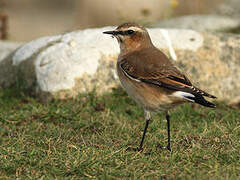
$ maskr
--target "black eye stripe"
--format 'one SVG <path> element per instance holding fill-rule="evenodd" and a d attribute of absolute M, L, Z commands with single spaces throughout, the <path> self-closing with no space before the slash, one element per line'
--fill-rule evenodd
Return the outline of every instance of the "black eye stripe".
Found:
<path fill-rule="evenodd" d="M 118 34 L 123 35 L 125 35 L 125 32 L 123 31 L 119 31 Z"/>
<path fill-rule="evenodd" d="M 132 30 L 129 30 L 125 31 L 118 31 L 118 34 L 123 35 L 131 35 L 135 33 L 136 32 Z"/>

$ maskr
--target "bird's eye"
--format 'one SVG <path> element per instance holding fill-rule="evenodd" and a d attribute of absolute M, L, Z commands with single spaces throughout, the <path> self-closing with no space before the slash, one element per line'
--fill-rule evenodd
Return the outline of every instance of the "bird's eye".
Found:
<path fill-rule="evenodd" d="M 133 34 L 135 32 L 132 30 L 128 30 L 127 33 L 129 35 Z"/>

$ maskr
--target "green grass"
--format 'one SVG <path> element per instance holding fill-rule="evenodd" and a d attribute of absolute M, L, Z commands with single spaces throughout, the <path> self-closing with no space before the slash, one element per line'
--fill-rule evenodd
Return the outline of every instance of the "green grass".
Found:
<path fill-rule="evenodd" d="M 0 179 L 40 179 L 70 179 L 85 178 L 114 179 L 118 178 L 133 179 L 240 179 L 240 111 L 219 103 L 217 109 L 211 109 L 199 107 L 193 109 L 190 104 L 184 105 L 171 112 L 172 152 L 158 148 L 158 144 L 167 145 L 167 135 L 166 122 L 162 114 L 154 115 L 146 136 L 143 152 L 130 151 L 128 147 L 137 147 L 140 141 L 144 126 L 143 110 L 121 90 L 117 89 L 112 93 L 98 97 L 93 93 L 81 95 L 76 99 L 72 99 L 43 104 L 33 98 L 23 94 L 13 89 L 6 91 L 0 91 Z"/>

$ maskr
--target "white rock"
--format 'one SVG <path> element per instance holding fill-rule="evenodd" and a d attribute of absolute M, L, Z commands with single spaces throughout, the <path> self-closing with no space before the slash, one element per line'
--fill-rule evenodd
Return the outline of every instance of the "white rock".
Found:
<path fill-rule="evenodd" d="M 40 49 L 44 47 L 50 43 L 59 39 L 59 36 L 54 36 L 52 37 L 43 37 L 36 40 L 34 40 L 24 45 L 17 51 L 15 53 L 12 59 L 13 61 L 13 65 L 17 65 L 21 63 L 23 61 L 30 57 L 35 53 L 37 53 Z"/>
<path fill-rule="evenodd" d="M 187 29 L 191 29 L 199 31 L 211 31 L 213 32 L 218 31 L 223 31 L 230 30 L 235 28 L 240 27 L 240 22 L 239 18 L 234 18 L 226 16 L 217 15 L 211 14 L 207 15 L 190 15 L 179 17 L 174 18 L 167 20 L 162 21 L 157 24 L 156 23 L 156 27 L 163 28 L 168 28 Z"/>
<path fill-rule="evenodd" d="M 224 1 L 217 6 L 217 7 L 213 9 L 213 13 L 215 13 L 221 15 L 229 16 L 231 18 L 239 18 L 240 16 L 240 5 L 239 0 L 228 0 Z"/>
<path fill-rule="evenodd" d="M 16 79 L 17 70 L 12 66 L 12 62 L 10 57 L 9 60 L 7 57 L 16 49 L 22 44 L 20 43 L 16 43 L 5 41 L 0 41 L 0 89 L 3 88 L 8 87 L 14 83 Z"/>
<path fill-rule="evenodd" d="M 101 32 L 114 29 L 114 27 L 105 27 L 97 29 L 88 29 L 81 31 L 77 31 L 50 37 L 44 37 L 30 42 L 13 52 L 12 55 L 2 60 L 14 73 L 7 71 L 0 72 L 3 81 L 0 78 L 0 87 L 8 87 L 16 82 L 16 77 L 18 73 L 18 79 L 24 80 L 26 83 L 19 82 L 26 88 L 36 89 L 37 94 L 46 100 L 50 97 L 61 98 L 70 97 L 74 97 L 79 93 L 88 92 L 96 88 L 98 93 L 106 92 L 119 85 L 115 69 L 116 60 L 119 52 L 119 47 L 117 41 L 109 36 Z M 201 88 L 219 97 L 220 100 L 226 100 L 232 103 L 240 100 L 240 96 L 236 90 L 240 88 L 240 85 L 236 83 L 240 77 L 240 68 L 238 64 L 240 56 L 238 48 L 240 40 L 239 36 L 226 34 L 201 33 L 192 30 L 166 29 L 153 28 L 148 30 L 155 46 L 161 49 L 168 55 L 170 55 L 169 50 L 174 51 L 179 67 L 185 71 L 193 82 Z M 5 76 L 8 80 L 4 80 Z"/>
<path fill-rule="evenodd" d="M 16 43 L 5 41 L 0 41 L 0 63 L 1 61 L 2 60 L 12 52 L 19 47 L 22 43 Z"/>
<path fill-rule="evenodd" d="M 51 37 L 44 37 L 30 42 L 24 45 L 14 53 L 12 58 L 13 62 L 13 65 L 17 65 L 29 59 L 34 62 L 37 84 L 41 91 L 54 92 L 66 89 L 70 89 L 74 87 L 76 78 L 82 77 L 84 73 L 91 76 L 95 74 L 99 66 L 99 61 L 103 56 L 115 55 L 119 53 L 119 48 L 116 40 L 109 35 L 105 35 L 101 32 L 114 29 L 116 27 L 105 27 L 107 28 L 95 29 L 90 29 L 68 33 Z M 197 50 L 203 44 L 203 38 L 199 33 L 189 30 L 169 30 L 168 33 L 174 47 L 185 50 Z M 160 29 L 149 29 L 150 34 L 154 44 L 160 48 L 168 48 L 165 37 L 160 33 Z M 195 41 L 190 41 L 191 37 L 195 39 Z M 180 37 L 180 41 L 176 39 L 176 37 Z M 184 41 L 185 43 L 180 43 Z"/>

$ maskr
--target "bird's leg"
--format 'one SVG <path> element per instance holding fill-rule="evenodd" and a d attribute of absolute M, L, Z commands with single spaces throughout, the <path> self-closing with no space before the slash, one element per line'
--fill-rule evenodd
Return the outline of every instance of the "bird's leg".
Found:
<path fill-rule="evenodd" d="M 170 117 L 168 113 L 168 111 L 166 114 L 167 124 L 168 138 L 168 143 L 167 148 L 170 152 L 171 151 L 170 142 Z"/>
<path fill-rule="evenodd" d="M 145 113 L 145 121 L 146 121 L 144 130 L 142 138 L 138 149 L 140 152 L 142 149 L 143 144 L 145 136 L 145 135 L 147 131 L 148 126 L 150 119 L 150 112 L 145 110 L 144 115 Z"/>

